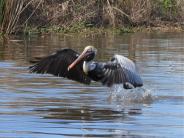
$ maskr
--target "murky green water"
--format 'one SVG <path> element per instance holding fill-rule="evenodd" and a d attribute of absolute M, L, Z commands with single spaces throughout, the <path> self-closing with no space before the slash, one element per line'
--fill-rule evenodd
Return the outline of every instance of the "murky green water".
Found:
<path fill-rule="evenodd" d="M 43 138 L 78 137 L 124 137 L 161 137 L 184 137 L 184 33 L 144 34 L 140 33 L 134 34 L 127 34 L 119 36 L 114 35 L 82 36 L 56 36 L 52 35 L 24 37 L 20 36 L 13 38 L 10 42 L 6 44 L 2 42 L 0 45 L 0 137 L 7 138 Z M 80 52 L 87 45 L 93 45 L 97 47 L 98 53 L 96 60 L 108 60 L 115 53 L 121 54 L 130 58 L 136 62 L 144 82 L 144 88 L 131 91 L 127 91 L 120 88 L 116 89 L 109 89 L 98 83 L 92 83 L 92 85 L 88 86 L 72 81 L 66 79 L 54 77 L 51 75 L 46 75 L 30 74 L 27 67 L 31 65 L 30 61 L 34 61 L 43 56 L 50 54 L 59 49 L 69 47 L 74 49 Z"/>

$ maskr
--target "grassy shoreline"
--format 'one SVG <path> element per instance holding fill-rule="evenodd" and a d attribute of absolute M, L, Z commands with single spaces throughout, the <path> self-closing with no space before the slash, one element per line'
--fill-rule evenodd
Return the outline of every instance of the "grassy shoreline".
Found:
<path fill-rule="evenodd" d="M 107 0 L 77 0 L 73 1 L 69 0 L 62 1 L 56 0 L 21 0 L 17 1 L 11 0 L 0 0 L 0 33 L 3 34 L 8 35 L 20 33 L 30 34 L 31 33 L 61 33 L 68 34 L 66 33 L 97 32 L 103 32 L 109 30 L 119 33 L 125 33 L 143 31 L 162 31 L 166 32 L 181 31 L 183 30 L 184 18 L 183 12 L 184 12 L 184 0 L 125 0 L 121 1 Z"/>
<path fill-rule="evenodd" d="M 70 35 L 74 34 L 86 35 L 105 34 L 112 34 L 110 33 L 116 34 L 120 34 L 118 35 L 129 33 L 143 32 L 148 33 L 154 33 L 175 32 L 184 32 L 184 23 L 183 25 L 178 23 L 170 24 L 172 23 L 161 23 L 154 26 L 141 26 L 131 27 L 133 26 L 125 27 L 113 27 L 115 28 L 109 27 L 91 27 L 81 26 L 76 25 L 70 28 L 65 28 L 58 26 L 39 27 L 27 27 L 25 28 L 21 31 L 11 34 L 12 35 L 30 35 L 39 34 L 43 35 L 50 34 L 55 34 Z M 0 36 L 4 36 L 8 38 L 9 35 L 5 34 L 4 34 L 0 32 Z"/>
<path fill-rule="evenodd" d="M 28 35 L 35 34 L 50 34 L 54 33 L 59 34 L 95 34 L 104 34 L 108 33 L 123 34 L 128 33 L 145 32 L 165 32 L 184 32 L 184 25 L 177 25 L 179 24 L 171 25 L 167 25 L 161 24 L 163 25 L 155 26 L 146 26 L 128 27 L 122 27 L 110 28 L 99 27 L 101 28 L 94 27 L 90 28 L 86 27 L 73 28 L 69 28 L 65 29 L 58 26 L 53 26 L 41 28 L 31 27 L 24 29 L 24 31 L 18 33 Z"/>

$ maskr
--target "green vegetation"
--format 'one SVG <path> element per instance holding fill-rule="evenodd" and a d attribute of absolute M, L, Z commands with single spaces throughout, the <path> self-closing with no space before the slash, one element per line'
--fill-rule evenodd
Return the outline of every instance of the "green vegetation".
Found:
<path fill-rule="evenodd" d="M 173 7 L 174 3 L 174 1 L 172 0 L 163 0 L 163 5 L 166 10 L 172 7 Z"/>
<path fill-rule="evenodd" d="M 177 27 L 182 25 L 184 21 L 184 0 L 115 0 L 74 0 L 76 1 L 68 0 L 15 0 L 0 0 L 0 30 L 1 34 L 11 34 L 16 33 L 23 32 L 27 34 L 34 33 L 46 33 L 50 32 L 65 33 L 71 33 L 84 31 L 90 31 L 97 28 L 114 28 L 115 31 L 119 33 L 125 33 L 134 32 L 136 26 L 137 28 L 146 27 L 156 27 L 173 26 Z"/>

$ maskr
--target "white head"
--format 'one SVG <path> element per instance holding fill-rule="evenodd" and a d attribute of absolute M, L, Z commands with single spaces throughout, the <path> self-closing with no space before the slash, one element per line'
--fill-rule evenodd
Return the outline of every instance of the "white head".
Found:
<path fill-rule="evenodd" d="M 79 61 L 84 60 L 85 61 L 89 61 L 93 60 L 95 56 L 97 53 L 97 49 L 93 46 L 86 46 L 81 54 L 73 63 L 69 65 L 68 70 L 69 70 L 74 67 L 78 62 L 79 64 Z"/>

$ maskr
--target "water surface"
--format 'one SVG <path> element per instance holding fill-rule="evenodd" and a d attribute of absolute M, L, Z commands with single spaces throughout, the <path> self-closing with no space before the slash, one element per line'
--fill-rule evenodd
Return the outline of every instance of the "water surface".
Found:
<path fill-rule="evenodd" d="M 184 33 L 166 33 L 156 34 L 134 33 L 136 34 L 114 35 L 76 36 L 48 35 L 42 36 L 34 35 L 29 37 L 23 36 L 12 37 L 9 43 L 1 42 L 0 45 L 0 131 L 0 137 L 7 138 L 33 138 L 50 137 L 54 138 L 67 137 L 134 137 L 138 138 L 155 137 L 184 137 L 184 58 Z M 107 61 L 112 57 L 114 53 L 121 54 L 130 58 L 137 64 L 139 71 L 144 81 L 144 87 L 140 89 L 132 90 L 127 91 L 118 87 L 110 89 L 94 82 L 90 86 L 81 84 L 67 79 L 59 78 L 46 74 L 45 75 L 31 74 L 28 71 L 28 66 L 41 57 L 48 55 L 59 49 L 68 47 L 80 52 L 87 45 L 94 45 L 98 50 L 97 60 Z"/>

